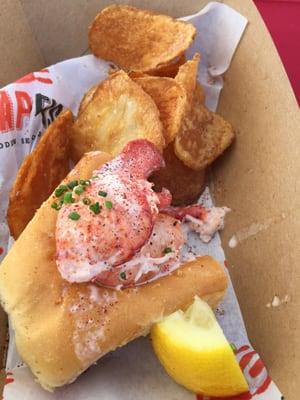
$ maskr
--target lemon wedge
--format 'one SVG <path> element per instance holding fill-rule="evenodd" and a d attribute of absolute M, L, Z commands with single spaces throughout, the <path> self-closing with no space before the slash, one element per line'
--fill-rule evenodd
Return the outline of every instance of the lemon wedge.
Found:
<path fill-rule="evenodd" d="M 215 317 L 214 313 L 207 303 L 196 297 L 194 303 L 184 312 L 180 310 L 170 315 L 152 327 L 151 335 L 154 351 L 168 374 L 178 383 L 193 392 L 209 396 L 222 397 L 237 395 L 248 391 L 248 385 L 236 359 L 233 351 Z"/>

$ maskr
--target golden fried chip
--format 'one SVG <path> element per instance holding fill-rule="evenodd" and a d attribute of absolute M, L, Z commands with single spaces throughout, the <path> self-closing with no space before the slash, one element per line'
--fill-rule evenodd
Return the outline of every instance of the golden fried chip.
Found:
<path fill-rule="evenodd" d="M 194 94 L 194 98 L 196 98 L 196 102 L 199 104 L 205 104 L 205 93 L 203 88 L 199 82 L 196 83 L 196 88 Z"/>
<path fill-rule="evenodd" d="M 98 85 L 94 85 L 86 92 L 81 101 L 79 107 L 78 111 L 78 115 L 82 113 L 82 112 L 85 108 L 90 102 L 92 100 L 93 96 L 97 89 Z"/>
<path fill-rule="evenodd" d="M 67 174 L 69 170 L 69 135 L 73 120 L 72 113 L 68 110 L 62 112 L 52 124 L 46 130 L 33 152 L 25 158 L 17 174 L 16 179 L 10 193 L 7 215 L 7 219 L 11 234 L 16 239 L 17 239 L 42 203 L 48 198 L 55 188 Z"/>
<path fill-rule="evenodd" d="M 72 130 L 71 149 L 72 159 L 77 162 L 85 152 L 96 150 L 102 150 L 114 156 L 121 152 L 126 143 L 133 139 L 144 138 L 152 142 L 162 151 L 165 144 L 162 124 L 159 117 L 159 112 L 153 100 L 139 85 L 132 81 L 124 71 L 118 71 L 100 83 L 90 102 L 75 121 Z"/>
<path fill-rule="evenodd" d="M 164 187 L 170 190 L 172 194 L 172 205 L 179 205 L 190 204 L 197 200 L 205 187 L 205 170 L 195 171 L 187 167 L 182 161 L 178 159 L 174 152 L 173 143 L 170 143 L 163 153 L 166 166 L 153 174 L 150 179 L 155 184 L 154 188 L 159 191 Z"/>
<path fill-rule="evenodd" d="M 175 78 L 178 72 L 180 66 L 184 64 L 186 61 L 185 55 L 181 55 L 181 56 L 171 63 L 166 64 L 148 72 L 149 75 L 153 76 L 157 76 Z"/>
<path fill-rule="evenodd" d="M 171 63 L 165 64 L 153 70 L 145 72 L 137 71 L 132 71 L 128 72 L 128 74 L 132 79 L 140 77 L 151 76 L 167 77 L 171 78 L 175 78 L 179 70 L 179 67 L 185 63 L 186 61 L 185 55 L 179 56 L 176 60 Z"/>
<path fill-rule="evenodd" d="M 174 151 L 178 158 L 185 163 L 185 165 L 195 170 L 202 170 L 214 161 L 231 143 L 234 137 L 234 133 L 231 125 L 218 115 L 209 111 L 204 105 L 205 95 L 202 87 L 197 81 L 197 74 L 200 55 L 196 53 L 193 57 L 193 59 L 188 61 L 180 67 L 175 79 L 186 91 L 187 98 L 188 100 L 180 131 L 176 137 L 174 143 Z"/>
<path fill-rule="evenodd" d="M 150 76 L 146 73 L 138 71 L 130 71 L 129 73 L 128 71 L 128 76 L 132 79 L 134 80 L 138 78 L 142 78 Z"/>
<path fill-rule="evenodd" d="M 196 170 L 202 170 L 210 164 L 219 156 L 223 153 L 226 148 L 230 145 L 234 138 L 234 132 L 232 126 L 219 115 L 210 111 L 201 103 L 202 99 L 195 95 L 190 111 L 185 116 L 183 120 L 180 132 L 175 138 L 174 147 L 175 154 L 189 167 Z"/>
<path fill-rule="evenodd" d="M 89 45 L 91 50 L 94 55 L 106 60 L 112 61 L 122 68 L 127 70 L 144 71 L 149 71 L 157 68 L 162 65 L 167 64 L 181 55 L 191 45 L 196 33 L 196 29 L 192 24 L 177 20 L 165 15 L 160 15 L 150 11 L 138 9 L 127 5 L 112 5 L 102 10 L 95 18 L 89 30 Z"/>
<path fill-rule="evenodd" d="M 192 60 L 188 60 L 187 62 L 180 66 L 177 74 L 175 78 L 176 82 L 178 82 L 186 91 L 188 103 L 190 105 L 192 104 L 195 90 L 196 90 L 197 78 L 198 67 L 200 59 L 200 55 L 197 53 L 195 53 Z"/>
<path fill-rule="evenodd" d="M 159 111 L 161 120 L 164 130 L 164 136 L 166 144 L 167 144 L 174 140 L 180 128 L 185 109 L 186 99 L 186 95 L 184 90 L 174 79 L 165 77 L 154 77 L 145 75 L 144 77 L 135 78 L 134 81 L 140 85 L 146 93 L 150 95 L 154 101 Z"/>

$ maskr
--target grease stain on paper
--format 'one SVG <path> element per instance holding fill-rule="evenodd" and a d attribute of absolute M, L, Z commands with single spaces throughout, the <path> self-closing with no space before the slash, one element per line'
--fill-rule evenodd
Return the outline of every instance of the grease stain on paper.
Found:
<path fill-rule="evenodd" d="M 269 308 L 273 307 L 274 308 L 278 307 L 284 304 L 286 304 L 291 301 L 291 296 L 287 294 L 282 298 L 280 299 L 281 298 L 277 295 L 274 295 L 272 301 L 266 304 L 266 307 Z"/>
<path fill-rule="evenodd" d="M 266 230 L 272 225 L 277 223 L 280 222 L 288 217 L 289 213 L 285 213 L 283 212 L 278 215 L 267 219 L 263 222 L 262 223 L 258 222 L 254 222 L 248 226 L 244 228 L 241 229 L 234 234 L 233 234 L 229 240 L 228 245 L 230 248 L 234 248 L 241 242 L 251 237 L 256 235 L 260 232 Z"/>

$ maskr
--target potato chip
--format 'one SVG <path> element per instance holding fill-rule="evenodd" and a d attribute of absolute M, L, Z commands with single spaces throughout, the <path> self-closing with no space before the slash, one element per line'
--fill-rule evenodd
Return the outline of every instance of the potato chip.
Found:
<path fill-rule="evenodd" d="M 46 130 L 33 152 L 25 158 L 17 174 L 16 179 L 10 193 L 7 220 L 12 236 L 17 239 L 42 203 L 47 199 L 56 187 L 67 174 L 69 170 L 69 135 L 73 120 L 72 113 L 68 110 L 62 112 L 52 124 Z"/>
<path fill-rule="evenodd" d="M 126 70 L 145 71 L 153 70 L 176 59 L 191 45 L 196 33 L 196 29 L 192 24 L 177 20 L 165 15 L 160 15 L 150 11 L 138 9 L 127 5 L 112 5 L 102 10 L 95 18 L 89 30 L 89 45 L 92 52 L 97 57 L 114 62 L 121 68 Z"/>
<path fill-rule="evenodd" d="M 180 66 L 177 74 L 175 78 L 176 82 L 178 82 L 186 91 L 188 103 L 190 105 L 192 104 L 197 83 L 197 77 L 198 67 L 200 59 L 200 55 L 197 53 L 195 53 L 192 60 L 188 60 L 187 62 Z"/>
<path fill-rule="evenodd" d="M 205 93 L 203 88 L 199 82 L 197 82 L 194 94 L 194 98 L 196 98 L 196 102 L 199 104 L 205 104 Z"/>
<path fill-rule="evenodd" d="M 185 55 L 183 55 L 179 57 L 174 61 L 172 63 L 168 63 L 148 72 L 147 73 L 152 76 L 157 76 L 175 78 L 178 72 L 180 66 L 184 64 L 186 61 Z"/>
<path fill-rule="evenodd" d="M 129 71 L 128 74 L 132 79 L 140 77 L 151 76 L 167 77 L 171 78 L 175 78 L 179 70 L 179 67 L 185 63 L 186 61 L 185 55 L 179 56 L 176 60 L 171 63 L 165 64 L 153 70 L 145 72 L 139 71 Z"/>
<path fill-rule="evenodd" d="M 85 152 L 96 150 L 102 150 L 114 156 L 120 153 L 127 142 L 134 139 L 141 138 L 145 138 L 152 142 L 162 151 L 165 144 L 163 133 L 163 127 L 159 117 L 159 112 L 152 98 L 136 83 L 132 81 L 124 71 L 118 71 L 100 83 L 90 102 L 82 112 L 76 119 L 72 129 L 71 152 L 74 161 L 79 160 Z"/>
<path fill-rule="evenodd" d="M 218 115 L 209 111 L 204 105 L 205 95 L 202 87 L 197 81 L 197 72 L 200 59 L 200 55 L 196 53 L 191 60 L 180 66 L 175 79 L 186 91 L 188 101 L 179 134 L 176 137 L 174 143 L 174 150 L 176 155 L 187 166 L 195 170 L 202 170 L 214 161 L 231 143 L 234 137 L 234 133 L 231 125 Z"/>
<path fill-rule="evenodd" d="M 128 71 L 128 76 L 132 79 L 134 80 L 138 78 L 142 78 L 150 76 L 146 73 L 138 71 L 130 71 L 129 73 Z"/>
<path fill-rule="evenodd" d="M 164 130 L 164 136 L 166 144 L 167 144 L 174 140 L 179 131 L 184 113 L 185 112 L 186 96 L 185 92 L 182 87 L 171 78 L 163 77 L 154 77 L 145 75 L 144 77 L 136 78 L 133 80 L 140 85 L 146 93 L 150 95 L 154 101 L 159 111 L 161 120 Z"/>
<path fill-rule="evenodd" d="M 166 166 L 153 174 L 149 179 L 155 184 L 154 188 L 159 191 L 164 187 L 170 190 L 172 194 L 172 205 L 179 205 L 190 204 L 197 200 L 199 196 L 202 192 L 205 186 L 205 170 L 195 171 L 187 167 L 182 161 L 178 159 L 174 152 L 173 143 L 171 143 L 164 151 L 163 155 L 165 160 Z"/>
<path fill-rule="evenodd" d="M 92 100 L 93 96 L 97 89 L 98 85 L 94 85 L 86 92 L 81 101 L 79 106 L 78 115 L 81 114 L 81 113 L 90 102 Z"/>
<path fill-rule="evenodd" d="M 223 153 L 226 148 L 230 145 L 234 138 L 234 133 L 231 125 L 217 114 L 208 110 L 202 103 L 202 98 L 195 96 L 190 110 L 184 118 L 182 124 L 180 132 L 175 139 L 174 146 L 175 154 L 183 161 L 186 166 L 196 170 L 202 170 L 210 164 L 219 156 Z"/>

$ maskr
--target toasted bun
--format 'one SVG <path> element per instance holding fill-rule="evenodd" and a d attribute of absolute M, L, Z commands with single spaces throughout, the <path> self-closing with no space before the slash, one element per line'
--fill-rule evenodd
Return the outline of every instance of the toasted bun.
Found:
<path fill-rule="evenodd" d="M 42 205 L 3 261 L 0 270 L 0 293 L 2 305 L 10 316 L 16 336 L 16 344 L 20 354 L 44 388 L 49 389 L 71 382 L 86 369 L 106 353 L 115 349 L 142 335 L 146 335 L 151 325 L 162 318 L 180 308 L 184 309 L 191 304 L 195 295 L 202 297 L 213 307 L 222 299 L 227 283 L 226 277 L 220 265 L 211 257 L 202 257 L 185 264 L 175 272 L 146 285 L 121 291 L 102 288 L 89 283 L 79 284 L 71 284 L 61 278 L 56 266 L 55 257 L 55 229 L 57 212 L 50 207 L 53 196 Z M 96 167 L 109 160 L 109 155 L 99 152 L 86 154 L 66 179 L 89 178 Z"/>

